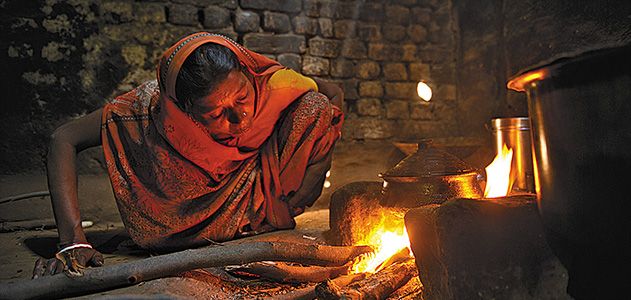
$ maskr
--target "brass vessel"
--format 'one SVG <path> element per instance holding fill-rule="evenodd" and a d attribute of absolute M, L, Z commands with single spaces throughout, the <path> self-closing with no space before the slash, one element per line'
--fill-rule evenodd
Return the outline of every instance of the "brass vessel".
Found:
<path fill-rule="evenodd" d="M 454 198 L 481 198 L 483 193 L 478 182 L 478 172 L 456 156 L 432 146 L 431 140 L 423 140 L 419 142 L 418 151 L 402 160 L 391 169 L 379 175 L 385 182 L 382 190 L 383 196 L 381 200 L 381 205 L 393 207 L 416 207 L 429 204 L 438 204 Z"/>

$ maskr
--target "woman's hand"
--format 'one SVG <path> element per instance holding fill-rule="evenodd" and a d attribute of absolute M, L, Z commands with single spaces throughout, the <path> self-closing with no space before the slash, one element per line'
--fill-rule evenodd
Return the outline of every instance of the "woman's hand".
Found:
<path fill-rule="evenodd" d="M 331 169 L 332 155 L 334 151 L 329 151 L 329 153 L 320 161 L 308 166 L 307 168 L 301 185 L 298 189 L 287 201 L 291 210 L 290 212 L 293 217 L 303 213 L 306 207 L 311 207 L 314 203 L 321 195 L 327 171 Z"/>
<path fill-rule="evenodd" d="M 344 104 L 344 93 L 342 88 L 337 84 L 330 82 L 325 81 L 315 78 L 314 80 L 318 86 L 319 92 L 323 94 L 328 97 L 331 103 L 336 106 L 344 112 L 345 111 Z"/>
<path fill-rule="evenodd" d="M 79 274 L 85 267 L 99 267 L 103 265 L 104 261 L 103 255 L 95 249 L 89 248 L 78 248 L 58 253 L 57 253 L 55 258 L 48 259 L 40 258 L 36 261 L 33 271 L 33 279 L 44 276 L 57 274 L 67 270 L 72 274 Z"/>

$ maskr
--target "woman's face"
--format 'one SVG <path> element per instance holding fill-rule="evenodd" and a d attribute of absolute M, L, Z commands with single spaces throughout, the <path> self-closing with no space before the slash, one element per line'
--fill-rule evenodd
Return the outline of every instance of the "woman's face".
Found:
<path fill-rule="evenodd" d="M 251 128 L 254 115 L 255 95 L 254 87 L 251 82 L 245 74 L 239 70 L 232 70 L 222 82 L 220 82 L 210 94 L 194 102 L 190 111 L 194 118 L 206 127 L 216 140 L 221 141 L 236 137 L 246 132 Z"/>

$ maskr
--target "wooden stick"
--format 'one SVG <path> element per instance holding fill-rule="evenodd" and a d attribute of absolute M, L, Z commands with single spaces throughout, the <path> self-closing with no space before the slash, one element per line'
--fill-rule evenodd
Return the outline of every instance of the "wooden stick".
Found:
<path fill-rule="evenodd" d="M 388 258 L 379 265 L 376 270 L 378 272 L 383 269 L 387 268 L 389 266 L 398 262 L 404 261 L 408 260 L 411 256 L 409 248 L 408 249 L 407 247 L 402 249 L 393 255 Z"/>
<path fill-rule="evenodd" d="M 45 229 L 56 228 L 55 220 L 50 218 L 34 220 L 10 221 L 0 222 L 0 232 L 9 232 L 21 230 L 41 229 L 41 230 Z"/>
<path fill-rule="evenodd" d="M 242 274 L 259 277 L 282 283 L 298 283 L 319 282 L 342 275 L 349 274 L 351 266 L 349 263 L 342 266 L 298 266 L 280 262 L 255 262 L 238 266 L 232 266 L 226 267 L 226 271 L 232 274 Z"/>
<path fill-rule="evenodd" d="M 44 219 L 29 220 L 13 221 L 4 221 L 0 222 L 0 232 L 9 232 L 23 230 L 39 230 L 56 228 L 57 226 L 55 220 L 51 218 L 46 218 Z M 82 228 L 87 228 L 93 226 L 94 222 L 87 220 L 81 222 Z"/>
<path fill-rule="evenodd" d="M 316 298 L 316 292 L 315 290 L 319 284 L 318 285 L 310 286 L 303 288 L 294 290 L 282 295 L 275 295 L 271 297 L 265 299 L 284 300 L 312 300 Z M 339 287 L 343 287 L 353 282 L 366 278 L 366 273 L 361 273 L 357 274 L 353 274 L 343 275 L 333 279 L 327 280 L 325 282 L 331 282 Z"/>
<path fill-rule="evenodd" d="M 3 198 L 0 199 L 0 204 L 2 204 L 19 200 L 31 198 L 36 197 L 40 197 L 49 196 L 50 192 L 48 190 L 44 191 L 40 191 L 21 194 L 11 196 Z"/>
<path fill-rule="evenodd" d="M 362 280 L 357 281 L 345 287 L 341 287 L 330 281 L 321 284 L 316 287 L 316 292 L 317 298 L 321 300 L 336 299 L 384 299 L 389 295 L 407 283 L 412 277 L 417 276 L 418 272 L 413 258 L 408 259 L 408 260 L 394 264 Z"/>
<path fill-rule="evenodd" d="M 186 250 L 169 254 L 150 257 L 141 260 L 97 268 L 85 269 L 83 276 L 75 277 L 69 277 L 64 274 L 45 276 L 35 279 L 0 284 L 0 299 L 47 298 L 62 298 L 92 293 L 135 284 L 143 281 L 170 276 L 193 269 L 231 265 L 243 264 L 256 261 L 290 261 L 318 265 L 342 265 L 358 255 L 373 250 L 368 246 L 353 246 L 349 247 L 301 244 L 281 242 L 251 242 Z"/>

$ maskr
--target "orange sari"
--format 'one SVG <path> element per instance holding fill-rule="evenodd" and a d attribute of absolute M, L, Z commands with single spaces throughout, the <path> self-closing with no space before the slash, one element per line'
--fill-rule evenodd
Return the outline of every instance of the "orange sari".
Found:
<path fill-rule="evenodd" d="M 317 87 L 313 81 L 285 68 L 277 62 L 244 48 L 228 38 L 214 34 L 200 32 L 184 38 L 165 52 L 158 67 L 158 80 L 150 81 L 123 95 L 116 98 L 105 106 L 102 119 L 102 142 L 109 175 L 122 219 L 132 239 L 142 247 L 157 249 L 179 249 L 216 241 L 229 240 L 242 233 L 256 230 L 265 225 L 281 230 L 295 227 L 293 212 L 302 210 L 287 205 L 288 196 L 300 187 L 307 167 L 325 158 L 340 135 L 343 118 L 341 110 L 331 104 L 323 95 L 313 92 Z M 252 129 L 237 138 L 221 143 L 215 141 L 202 125 L 180 109 L 175 103 L 175 82 L 180 68 L 188 56 L 203 43 L 215 43 L 225 46 L 237 56 L 243 68 L 253 76 L 253 82 L 257 95 Z"/>

